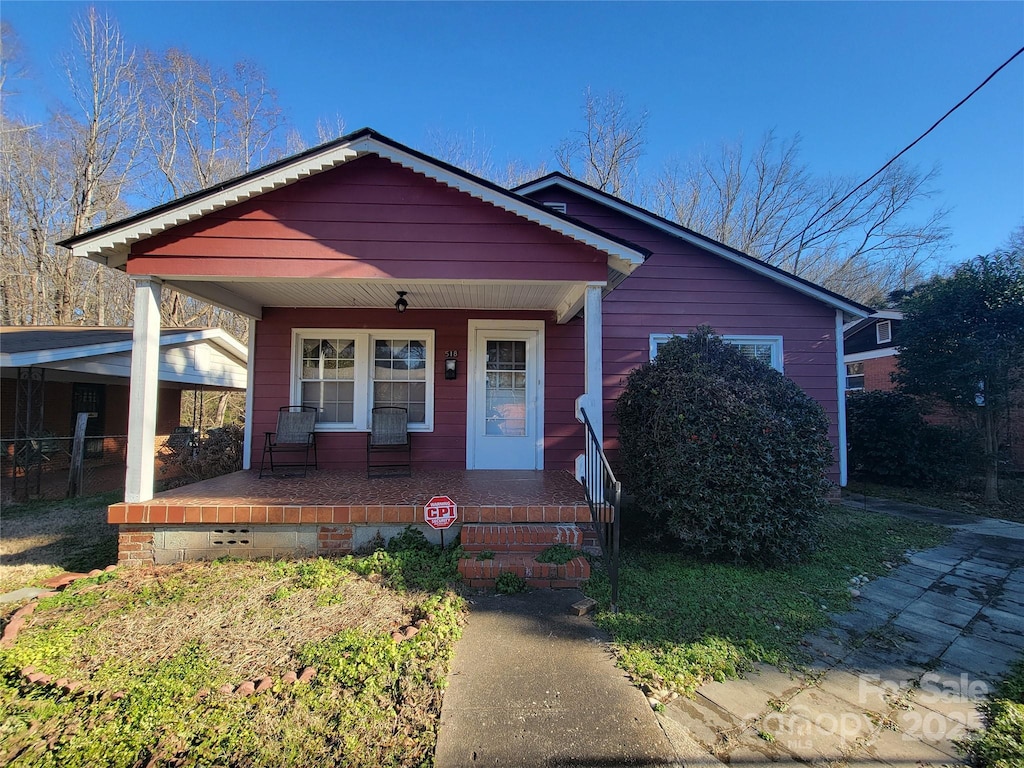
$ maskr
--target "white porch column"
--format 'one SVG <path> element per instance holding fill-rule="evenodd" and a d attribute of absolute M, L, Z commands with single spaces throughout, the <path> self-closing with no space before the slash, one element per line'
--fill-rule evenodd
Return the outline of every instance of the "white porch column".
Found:
<path fill-rule="evenodd" d="M 251 468 L 253 428 L 253 401 L 256 334 L 258 322 L 255 318 L 250 317 L 248 321 L 248 344 L 247 373 L 245 399 L 245 416 L 243 454 L 243 469 L 247 470 Z"/>
<path fill-rule="evenodd" d="M 603 447 L 603 363 L 602 288 L 598 286 L 586 286 L 584 315 L 585 325 L 585 398 L 588 417 L 599 442 Z"/>
<path fill-rule="evenodd" d="M 603 448 L 603 362 L 602 287 L 598 285 L 588 285 L 585 290 L 584 305 L 584 340 L 585 362 L 584 394 L 576 400 L 577 420 L 583 421 L 580 409 L 584 408 L 598 442 Z M 576 478 L 583 478 L 585 457 L 582 453 L 576 460 Z"/>
<path fill-rule="evenodd" d="M 150 276 L 133 277 L 135 292 L 134 324 L 130 388 L 127 467 L 125 493 L 125 502 L 144 502 L 154 497 L 155 442 L 160 350 L 160 314 L 161 280 Z"/>

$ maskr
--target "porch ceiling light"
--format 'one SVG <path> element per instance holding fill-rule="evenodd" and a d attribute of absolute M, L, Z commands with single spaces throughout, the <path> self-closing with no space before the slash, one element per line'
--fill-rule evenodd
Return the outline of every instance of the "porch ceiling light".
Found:
<path fill-rule="evenodd" d="M 407 291 L 397 291 L 398 297 L 394 305 L 396 309 L 399 313 L 404 313 L 408 306 L 408 302 L 405 298 Z"/>

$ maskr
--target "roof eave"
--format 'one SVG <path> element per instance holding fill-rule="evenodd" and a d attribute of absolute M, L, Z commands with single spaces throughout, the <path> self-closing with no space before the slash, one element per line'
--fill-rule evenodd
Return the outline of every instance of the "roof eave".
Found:
<path fill-rule="evenodd" d="M 823 287 L 780 269 L 698 233 L 681 226 L 632 204 L 596 189 L 556 171 L 538 179 L 515 188 L 517 194 L 525 195 L 552 187 L 560 187 L 598 203 L 611 207 L 626 215 L 650 225 L 674 237 L 681 239 L 822 302 L 855 318 L 865 318 L 876 310 L 830 291 Z"/>

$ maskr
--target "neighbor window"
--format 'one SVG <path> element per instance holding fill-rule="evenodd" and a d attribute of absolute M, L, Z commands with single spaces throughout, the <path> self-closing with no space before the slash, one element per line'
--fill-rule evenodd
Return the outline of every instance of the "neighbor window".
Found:
<path fill-rule="evenodd" d="M 758 360 L 779 371 L 783 371 L 782 336 L 757 336 L 723 335 L 722 338 L 725 343 L 736 346 L 746 355 Z M 660 346 L 668 342 L 673 336 L 678 335 L 685 337 L 685 334 L 650 334 L 650 359 L 653 360 L 657 355 Z"/>
<path fill-rule="evenodd" d="M 400 406 L 408 409 L 410 429 L 432 430 L 433 402 L 433 331 L 384 331 L 303 329 L 294 332 L 293 401 L 317 408 L 317 428 L 321 430 L 365 430 L 369 428 L 371 411 L 374 406 Z"/>
<path fill-rule="evenodd" d="M 846 364 L 846 390 L 863 390 L 865 381 L 864 370 L 864 362 L 854 362 Z"/>

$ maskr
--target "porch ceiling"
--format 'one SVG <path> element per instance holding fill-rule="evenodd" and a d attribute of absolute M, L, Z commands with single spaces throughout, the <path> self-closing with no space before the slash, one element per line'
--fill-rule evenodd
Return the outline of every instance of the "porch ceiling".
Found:
<path fill-rule="evenodd" d="M 474 281 L 305 279 L 297 280 L 233 278 L 229 280 L 196 280 L 169 277 L 165 285 L 191 295 L 258 318 L 264 307 L 389 308 L 394 305 L 398 291 L 405 291 L 410 311 L 426 309 L 537 310 L 557 312 L 559 322 L 566 322 L 581 309 L 586 283 L 563 281 Z"/>

